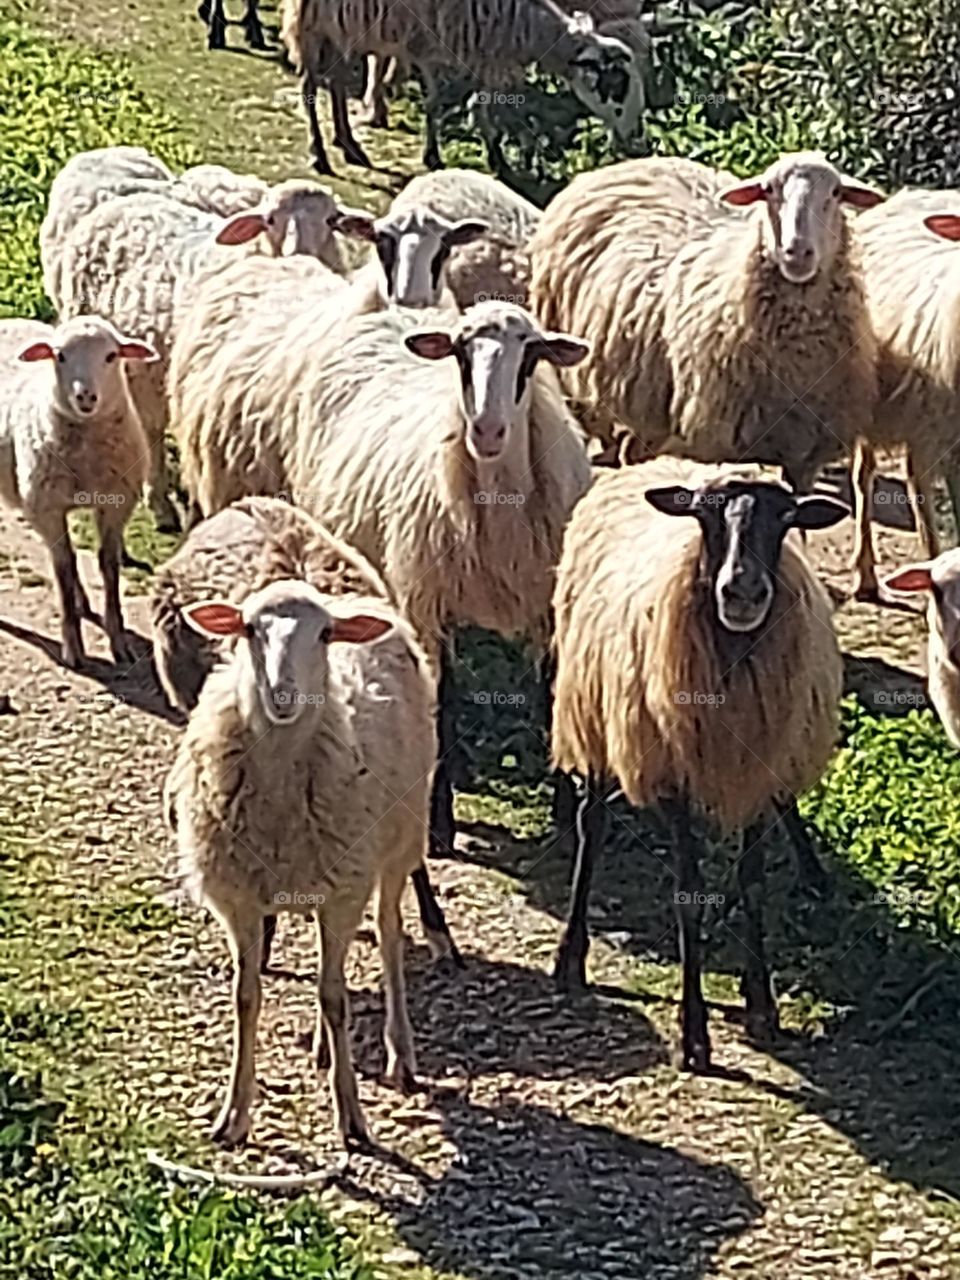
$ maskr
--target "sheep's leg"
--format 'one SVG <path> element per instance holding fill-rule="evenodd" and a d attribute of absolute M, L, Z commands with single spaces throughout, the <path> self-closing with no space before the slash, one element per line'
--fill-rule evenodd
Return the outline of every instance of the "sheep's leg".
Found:
<path fill-rule="evenodd" d="M 333 176 L 334 172 L 327 156 L 317 111 L 318 89 L 317 77 L 310 71 L 305 71 L 302 80 L 302 98 L 307 115 L 311 142 L 311 151 L 313 158 L 313 167 L 320 175 Z"/>
<path fill-rule="evenodd" d="M 356 1079 L 351 1058 L 348 1027 L 348 1003 L 344 970 L 346 952 L 356 926 L 355 921 L 349 929 L 331 927 L 325 919 L 318 917 L 318 931 L 320 948 L 319 1005 L 325 1033 L 331 1056 L 330 1081 L 336 1122 L 346 1146 L 353 1143 L 364 1145 L 369 1141 L 366 1125 L 360 1105 Z"/>
<path fill-rule="evenodd" d="M 367 168 L 374 167 L 354 136 L 349 118 L 347 92 L 341 81 L 334 79 L 330 83 L 329 90 L 334 127 L 334 141 L 341 151 L 347 163 Z"/>
<path fill-rule="evenodd" d="M 937 556 L 940 543 L 935 524 L 935 490 L 933 481 L 936 469 L 936 463 L 918 455 L 908 447 L 907 454 L 907 486 L 923 554 L 927 559 Z"/>
<path fill-rule="evenodd" d="M 421 68 L 425 87 L 424 104 L 425 118 L 425 143 L 423 155 L 423 165 L 428 170 L 435 170 L 444 167 L 440 151 L 438 121 L 440 111 L 439 86 L 433 73 Z"/>
<path fill-rule="evenodd" d="M 766 829 L 764 825 L 758 825 L 744 833 L 743 849 L 736 869 L 744 917 L 742 942 L 746 953 L 745 968 L 740 988 L 745 999 L 747 1023 L 756 1034 L 768 1036 L 775 1033 L 779 1026 L 777 1009 L 766 959 L 763 923 L 765 876 L 764 862 Z"/>
<path fill-rule="evenodd" d="M 258 50 L 263 50 L 267 47 L 258 13 L 258 0 L 247 0 L 243 21 L 246 37 L 251 48 Z"/>
<path fill-rule="evenodd" d="M 269 971 L 272 949 L 277 925 L 277 917 L 273 915 L 263 917 L 263 936 L 260 969 L 262 975 Z"/>
<path fill-rule="evenodd" d="M 707 1012 L 701 988 L 701 930 L 703 907 L 703 885 L 698 856 L 690 826 L 689 811 L 685 804 L 667 806 L 676 870 L 676 887 L 674 899 L 679 935 L 679 947 L 682 969 L 681 1035 L 680 1069 L 697 1072 L 708 1071 L 710 1066 L 710 1045 L 707 1021 Z"/>
<path fill-rule="evenodd" d="M 97 522 L 100 540 L 98 558 L 104 589 L 104 624 L 114 661 L 119 664 L 130 664 L 132 657 L 125 635 L 120 596 L 120 561 L 122 549 L 122 525 L 117 521 L 114 509 L 99 508 L 97 514 Z"/>
<path fill-rule="evenodd" d="M 386 1079 L 401 1092 L 408 1093 L 416 1089 L 416 1065 L 412 1031 L 407 1010 L 404 968 L 404 939 L 400 906 L 406 875 L 402 868 L 388 867 L 382 872 L 378 888 L 377 924 L 384 974 L 385 1008 Z"/>
<path fill-rule="evenodd" d="M 555 768 L 552 773 L 553 785 L 552 808 L 552 824 L 557 845 L 563 844 L 568 836 L 575 831 L 578 810 L 575 784 L 571 775 Z M 541 678 L 544 684 L 545 718 L 545 737 L 548 748 L 552 737 L 553 703 L 553 693 L 555 677 L 555 663 L 552 656 L 546 656 L 541 663 Z"/>
<path fill-rule="evenodd" d="M 458 968 L 465 968 L 462 957 L 452 937 L 442 909 L 435 895 L 426 866 L 421 864 L 411 875 L 417 897 L 421 922 L 432 957 L 436 960 L 447 958 Z"/>
<path fill-rule="evenodd" d="M 825 894 L 829 884 L 828 875 L 816 853 L 810 834 L 794 800 L 784 807 L 779 815 L 782 826 L 794 849 L 801 884 L 821 895 Z"/>
<path fill-rule="evenodd" d="M 856 443 L 851 470 L 851 481 L 854 499 L 855 541 L 853 564 L 854 570 L 854 595 L 860 599 L 877 599 L 878 591 L 872 521 L 872 510 L 875 469 L 875 454 L 871 444 L 860 438 Z"/>
<path fill-rule="evenodd" d="M 58 590 L 62 622 L 61 643 L 61 658 L 65 666 L 75 670 L 84 657 L 80 626 L 80 612 L 78 606 L 80 597 L 86 598 L 80 583 L 75 554 L 69 534 L 65 511 L 44 513 L 28 513 L 31 521 L 50 551 Z"/>
<path fill-rule="evenodd" d="M 434 776 L 431 800 L 430 835 L 430 856 L 454 857 L 455 827 L 453 787 L 450 770 L 451 758 L 456 742 L 456 722 L 452 668 L 454 657 L 453 644 L 444 642 L 441 650 L 437 702 L 438 761 Z"/>
<path fill-rule="evenodd" d="M 483 139 L 489 165 L 493 173 L 501 179 L 509 175 L 509 168 L 502 150 L 499 132 L 494 120 L 491 104 L 487 103 L 480 104 L 478 111 L 479 128 Z"/>
<path fill-rule="evenodd" d="M 226 43 L 226 20 L 224 10 L 224 0 L 210 0 L 210 4 L 201 4 L 197 12 L 208 24 L 208 48 L 212 50 L 223 49 Z"/>
<path fill-rule="evenodd" d="M 393 77 L 397 66 L 396 59 L 369 55 L 366 60 L 366 74 L 367 80 L 364 98 L 364 106 L 368 125 L 373 128 L 384 129 L 389 128 L 389 114 L 386 87 Z"/>
<path fill-rule="evenodd" d="M 577 819 L 577 853 L 572 885 L 568 918 L 558 951 L 554 969 L 554 980 L 561 989 L 568 991 L 586 986 L 586 957 L 589 946 L 587 911 L 595 857 L 602 849 L 606 828 L 607 811 L 602 783 L 592 776 L 586 779 Z"/>
<path fill-rule="evenodd" d="M 257 1027 L 261 1002 L 260 966 L 263 926 L 259 913 L 224 913 L 219 915 L 228 936 L 234 967 L 233 979 L 234 1019 L 233 1054 L 228 1094 L 213 1131 L 213 1140 L 225 1146 L 235 1146 L 244 1142 L 249 1132 L 249 1114 L 255 1091 L 255 1054 Z"/>

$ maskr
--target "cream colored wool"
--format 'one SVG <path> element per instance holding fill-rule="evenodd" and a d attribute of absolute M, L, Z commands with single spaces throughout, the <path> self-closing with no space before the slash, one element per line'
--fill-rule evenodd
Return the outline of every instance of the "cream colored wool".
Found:
<path fill-rule="evenodd" d="M 837 741 L 842 668 L 829 599 L 807 563 L 798 535 L 790 533 L 784 543 L 771 615 L 758 633 L 751 633 L 735 661 L 719 636 L 708 585 L 700 574 L 701 532 L 696 519 L 661 515 L 643 497 L 648 489 L 675 483 L 695 488 L 711 476 L 716 484 L 744 469 L 710 468 L 665 458 L 600 476 L 573 513 L 564 542 L 554 598 L 557 672 L 553 718 L 553 754 L 557 767 L 616 778 L 632 804 L 645 806 L 682 792 L 724 832 L 733 832 L 770 813 L 774 805 L 806 790 L 819 777 Z"/>
<path fill-rule="evenodd" d="M 543 323 L 582 334 L 591 344 L 591 357 L 565 374 L 565 384 L 589 433 L 610 444 L 625 426 L 647 454 L 669 449 L 707 461 L 747 459 L 782 464 L 806 488 L 821 465 L 848 452 L 869 421 L 875 396 L 875 348 L 864 297 L 858 247 L 849 216 L 841 219 L 842 239 L 831 268 L 803 287 L 786 283 L 767 250 L 763 205 L 746 212 L 721 204 L 716 195 L 735 179 L 688 160 L 658 158 L 620 163 L 576 178 L 547 208 L 529 248 L 533 267 L 532 306 Z"/>

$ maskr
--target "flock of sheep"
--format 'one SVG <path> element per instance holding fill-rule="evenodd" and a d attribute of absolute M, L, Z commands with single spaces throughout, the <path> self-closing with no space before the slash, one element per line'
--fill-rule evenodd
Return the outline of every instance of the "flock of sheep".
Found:
<path fill-rule="evenodd" d="M 344 958 L 374 886 L 385 979 L 388 1076 L 402 1090 L 414 1086 L 416 1063 L 404 992 L 400 896 L 410 876 L 434 954 L 457 954 L 426 872 L 426 854 L 452 846 L 450 643 L 465 624 L 526 638 L 550 661 L 554 762 L 584 779 L 570 915 L 555 969 L 561 984 L 584 982 L 590 877 L 613 784 L 634 804 L 656 806 L 675 854 L 683 980 L 681 1060 L 695 1071 L 710 1066 L 710 1043 L 700 981 L 701 876 L 697 824 L 741 840 L 747 1015 L 768 1032 L 778 1019 L 763 944 L 763 834 L 781 819 L 809 860 L 793 801 L 821 775 L 837 739 L 842 667 L 828 599 L 805 554 L 806 532 L 835 525 L 847 508 L 810 491 L 823 464 L 857 453 L 859 587 L 875 590 L 867 482 L 873 446 L 906 445 L 926 553 L 935 554 L 930 484 L 939 469 L 956 495 L 952 450 L 960 391 L 960 196 L 906 191 L 887 202 L 815 154 L 791 154 L 747 182 L 682 159 L 629 160 L 579 177 L 542 213 L 489 177 L 455 170 L 416 177 L 382 218 L 345 207 L 314 182 L 264 183 L 211 165 L 176 175 L 144 150 L 121 147 L 76 156 L 55 179 L 41 236 L 44 276 L 60 322 L 0 321 L 0 494 L 20 509 L 51 550 L 63 622 L 62 661 L 82 663 L 81 621 L 92 613 L 78 576 L 65 518 L 78 505 L 94 511 L 100 531 L 106 629 L 116 662 L 127 659 L 117 582 L 124 527 L 146 482 L 159 517 L 177 519 L 163 462 L 168 437 L 178 444 L 189 534 L 155 579 L 153 635 L 157 673 L 170 700 L 190 717 L 167 783 L 166 806 L 188 885 L 223 925 L 234 958 L 234 1061 L 216 1138 L 235 1145 L 248 1134 L 261 980 L 278 913 L 313 915 L 320 945 L 317 1058 L 329 1057 L 336 1116 L 345 1141 L 366 1137 L 348 1043 Z M 953 738 L 960 744 L 960 551 L 895 573 L 891 589 L 930 592 L 931 690 Z M 339 238 L 370 243 L 369 262 L 346 271 Z"/>

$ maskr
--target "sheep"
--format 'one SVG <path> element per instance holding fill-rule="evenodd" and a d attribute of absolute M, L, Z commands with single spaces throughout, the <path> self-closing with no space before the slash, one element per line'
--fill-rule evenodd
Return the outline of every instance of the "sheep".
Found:
<path fill-rule="evenodd" d="M 959 531 L 960 527 L 960 477 L 957 473 L 956 443 L 960 424 L 960 348 L 956 338 L 960 309 L 960 192 L 905 190 L 862 218 L 860 225 L 868 306 L 878 345 L 878 403 L 855 462 L 853 486 L 856 512 L 855 593 L 862 598 L 877 597 L 877 581 L 870 519 L 874 468 L 873 446 L 908 445 L 908 480 L 924 556 L 933 557 L 940 548 L 935 522 L 934 476 L 944 470 Z"/>
<path fill-rule="evenodd" d="M 423 164 L 429 169 L 441 167 L 436 127 L 439 72 L 447 68 L 469 72 L 484 89 L 496 87 L 534 61 L 568 81 L 575 95 L 621 139 L 630 138 L 639 123 L 643 104 L 643 82 L 637 57 L 621 40 L 598 34 L 587 17 L 570 17 L 551 0 L 420 0 L 399 6 L 388 0 L 283 0 L 280 35 L 290 61 L 301 73 L 310 127 L 315 168 L 321 173 L 331 174 L 316 111 L 317 87 L 328 80 L 337 145 L 351 164 L 371 165 L 353 135 L 347 111 L 347 58 L 357 55 L 375 55 L 418 67 L 426 82 L 427 133 Z"/>
<path fill-rule="evenodd" d="M 140 147 L 115 146 L 79 153 L 72 157 L 56 175 L 50 188 L 46 213 L 40 229 L 40 247 L 45 291 L 57 307 L 63 291 L 61 280 L 62 257 L 60 249 L 72 227 L 83 217 L 104 201 L 131 195 L 160 195 L 226 217 L 261 203 L 268 196 L 269 188 L 253 175 L 239 175 L 220 165 L 199 165 L 188 169 L 178 177 L 158 158 Z"/>
<path fill-rule="evenodd" d="M 337 332 L 349 317 L 377 311 L 390 304 L 413 307 L 444 303 L 444 265 L 452 248 L 486 232 L 484 222 L 452 221 L 417 208 L 376 218 L 352 211 L 341 212 L 332 225 L 342 234 L 374 242 L 379 260 L 362 268 L 350 284 L 318 272 L 306 279 L 284 273 L 278 262 L 249 260 L 206 280 L 198 291 L 174 341 L 168 386 L 170 419 L 177 427 L 182 483 L 190 499 L 192 516 L 207 515 L 248 494 L 281 494 L 291 488 L 285 464 L 293 448 L 286 435 L 291 415 L 277 413 L 278 404 L 293 401 L 316 363 L 324 334 Z"/>
<path fill-rule="evenodd" d="M 104 624 L 115 662 L 129 662 L 119 594 L 119 559 L 123 530 L 134 508 L 147 475 L 148 444 L 126 382 L 125 363 L 156 360 L 157 354 L 149 342 L 121 335 L 111 324 L 97 317 L 81 316 L 54 327 L 31 321 L 0 321 L 0 498 L 19 509 L 49 548 L 59 594 L 62 619 L 61 659 L 67 667 L 78 668 L 84 656 L 80 617 L 93 615 L 79 578 L 66 515 L 78 506 L 92 509 L 100 538 L 99 561 L 105 592 Z"/>
<path fill-rule="evenodd" d="M 533 309 L 543 323 L 582 331 L 592 345 L 592 358 L 566 379 L 566 388 L 579 405 L 587 432 L 610 444 L 620 423 L 634 435 L 640 452 L 650 456 L 666 448 L 704 461 L 747 460 L 779 464 L 797 491 L 808 491 L 821 465 L 850 451 L 855 439 L 867 429 L 875 397 L 875 344 L 867 313 L 855 231 L 841 207 L 869 208 L 883 197 L 843 177 L 819 154 L 797 153 L 783 156 L 759 177 L 731 185 L 728 176 L 687 160 L 658 158 L 627 162 L 579 176 L 548 207 L 530 244 Z"/>
<path fill-rule="evenodd" d="M 163 688 L 171 704 L 189 716 L 196 705 L 205 680 L 224 653 L 224 642 L 214 643 L 186 621 L 186 608 L 213 596 L 238 605 L 249 595 L 278 579 L 302 579 L 329 596 L 361 595 L 389 600 L 387 589 L 371 564 L 300 509 L 272 498 L 254 497 L 235 503 L 193 530 L 174 556 L 157 570 L 151 609 L 154 661 Z M 425 866 L 412 873 L 427 941 L 435 957 L 447 956 L 459 968 L 463 962 L 432 889 Z M 267 918 L 261 968 L 266 971 L 273 934 L 272 919 Z"/>
<path fill-rule="evenodd" d="M 903 593 L 928 592 L 927 617 L 928 626 L 927 671 L 930 698 L 941 719 L 946 735 L 953 746 L 960 749 L 960 548 L 951 548 L 931 560 L 905 566 L 885 578 L 883 586 L 888 590 Z"/>
<path fill-rule="evenodd" d="M 774 1030 L 778 1016 L 764 956 L 762 931 L 763 835 L 785 806 L 820 777 L 837 739 L 843 664 L 832 624 L 830 603 L 791 530 L 827 529 L 848 512 L 831 498 L 798 496 L 755 469 L 704 466 L 667 457 L 602 475 L 575 509 L 566 533 L 554 594 L 556 678 L 553 724 L 553 762 L 585 778 L 569 916 L 554 974 L 562 988 L 583 985 L 588 944 L 586 913 L 593 862 L 602 842 L 608 784 L 616 780 L 631 805 L 661 805 L 676 859 L 676 905 L 683 970 L 681 1061 L 688 1070 L 708 1070 L 710 1047 L 700 983 L 700 928 L 704 896 L 691 817 L 727 838 L 745 832 L 738 874 L 744 898 L 747 963 L 744 985 L 748 1015 L 758 1030 Z"/>
<path fill-rule="evenodd" d="M 461 310 L 481 301 L 500 299 L 527 306 L 529 285 L 529 262 L 524 247 L 536 229 L 541 213 L 536 207 L 502 183 L 482 173 L 470 170 L 452 169 L 426 173 L 414 178 L 393 201 L 390 213 L 423 208 L 454 222 L 473 217 L 486 223 L 487 232 L 471 243 L 455 249 L 446 268 L 448 283 Z"/>
<path fill-rule="evenodd" d="M 405 999 L 400 901 L 405 880 L 423 862 L 429 791 L 435 756 L 432 716 L 434 692 L 422 654 L 400 618 L 378 598 L 325 596 L 304 580 L 278 580 L 247 597 L 241 606 L 225 601 L 202 601 L 186 610 L 191 623 L 209 635 L 236 637 L 232 659 L 207 679 L 178 751 L 165 791 L 166 812 L 176 834 L 183 875 L 195 898 L 214 913 L 227 936 L 234 962 L 234 1049 L 228 1094 L 214 1129 L 214 1140 L 233 1146 L 246 1140 L 255 1082 L 254 1061 L 264 917 L 281 910 L 315 914 L 319 959 L 317 1051 L 326 1037 L 336 1122 L 346 1145 L 368 1141 L 349 1050 L 344 960 L 375 883 L 378 889 L 377 922 L 385 975 L 387 1078 L 403 1091 L 415 1088 L 415 1054 Z"/>
<path fill-rule="evenodd" d="M 226 42 L 226 19 L 223 0 L 202 0 L 197 9 L 197 15 L 208 27 L 207 46 L 210 50 L 224 49 Z M 259 16 L 259 0 L 245 0 L 245 9 L 242 21 L 248 43 L 253 50 L 266 50 L 267 46 Z"/>
<path fill-rule="evenodd" d="M 287 401 L 287 439 L 295 443 L 294 459 L 285 461 L 293 497 L 372 562 L 440 672 L 441 748 L 431 827 L 431 849 L 442 853 L 454 847 L 452 794 L 444 760 L 455 739 L 450 710 L 448 641 L 453 628 L 474 624 L 507 636 L 525 636 L 543 653 L 549 631 L 551 579 L 568 513 L 589 485 L 590 469 L 581 437 L 565 408 L 553 368 L 584 358 L 586 346 L 569 335 L 544 331 L 518 306 L 494 302 L 476 305 L 459 318 L 393 311 L 352 321 L 327 348 L 323 362 L 303 370 L 296 400 Z"/>
<path fill-rule="evenodd" d="M 152 447 L 151 504 L 161 530 L 177 529 L 179 523 L 167 492 L 164 436 L 166 427 L 165 376 L 178 310 L 184 306 L 198 277 L 221 266 L 227 251 L 215 251 L 217 244 L 235 246 L 261 240 L 275 256 L 287 251 L 312 255 L 335 271 L 343 268 L 331 221 L 341 211 L 329 191 L 313 183 L 285 182 L 272 189 L 267 200 L 226 220 L 184 205 L 168 196 L 134 195 L 101 203 L 74 225 L 60 247 L 62 292 L 54 301 L 65 318 L 83 312 L 101 314 L 124 329 L 144 331 L 160 353 L 160 362 L 134 379 L 131 387 Z"/>

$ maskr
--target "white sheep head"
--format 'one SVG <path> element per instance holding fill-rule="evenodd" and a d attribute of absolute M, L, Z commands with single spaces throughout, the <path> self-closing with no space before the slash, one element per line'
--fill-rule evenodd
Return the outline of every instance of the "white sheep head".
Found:
<path fill-rule="evenodd" d="M 50 362 L 49 376 L 54 407 L 63 415 L 84 420 L 123 409 L 128 398 L 124 366 L 125 361 L 154 361 L 158 359 L 157 351 L 146 341 L 124 336 L 109 322 L 98 317 L 79 316 L 58 325 L 47 337 L 33 342 L 20 351 L 17 358 L 24 363 Z"/>
<path fill-rule="evenodd" d="M 334 221 L 340 211 L 335 197 L 328 189 L 316 183 L 292 180 L 273 186 L 258 205 L 227 218 L 215 235 L 216 243 L 223 245 L 239 245 L 253 241 L 262 234 L 271 254 L 278 257 L 301 254 L 315 257 L 337 271 L 342 267 L 339 248 L 336 242 Z"/>
<path fill-rule="evenodd" d="M 588 344 L 568 334 L 543 331 L 531 315 L 519 306 L 491 300 L 469 308 L 451 328 L 412 333 L 404 340 L 409 350 L 421 358 L 433 360 L 455 357 L 460 371 L 460 393 L 467 451 L 479 463 L 494 463 L 509 452 L 528 423 L 532 378 L 540 361 L 563 367 L 575 365 L 589 353 Z"/>
<path fill-rule="evenodd" d="M 884 197 L 870 188 L 846 178 L 818 152 L 785 154 L 761 174 L 724 190 L 719 199 L 732 206 L 744 206 L 763 201 L 766 207 L 768 245 L 784 279 L 793 284 L 805 284 L 830 271 L 837 249 L 844 242 L 843 205 L 863 210 L 880 203 Z"/>

